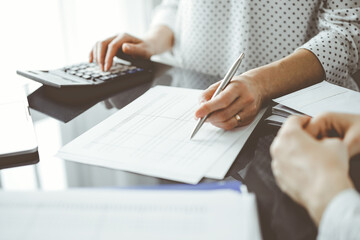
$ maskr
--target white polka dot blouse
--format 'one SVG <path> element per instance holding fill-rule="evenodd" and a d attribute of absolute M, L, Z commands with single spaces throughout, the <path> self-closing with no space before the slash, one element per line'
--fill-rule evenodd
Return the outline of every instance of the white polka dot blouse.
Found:
<path fill-rule="evenodd" d="M 360 68 L 360 0 L 352 0 L 335 1 L 329 0 L 306 0 L 302 1 L 294 0 L 201 0 L 164 0 L 154 14 L 152 25 L 165 25 L 172 29 L 175 35 L 174 55 L 179 64 L 185 68 L 222 77 L 241 52 L 245 52 L 246 56 L 239 70 L 238 74 L 283 58 L 299 48 L 304 48 L 313 52 L 318 58 L 326 73 L 326 80 L 333 83 L 353 89 L 359 90 L 351 76 Z"/>

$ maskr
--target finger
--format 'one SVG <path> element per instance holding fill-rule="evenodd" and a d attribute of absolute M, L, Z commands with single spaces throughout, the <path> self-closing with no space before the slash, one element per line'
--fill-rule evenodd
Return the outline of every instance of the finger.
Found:
<path fill-rule="evenodd" d="M 255 118 L 258 112 L 258 110 L 252 106 L 244 108 L 244 110 L 237 114 L 240 116 L 241 120 L 238 125 L 240 127 L 245 126 L 251 123 Z"/>
<path fill-rule="evenodd" d="M 89 63 L 93 63 L 92 62 L 94 58 L 93 57 L 93 49 L 92 49 L 89 55 Z"/>
<path fill-rule="evenodd" d="M 219 122 L 223 122 L 228 120 L 233 117 L 243 109 L 243 102 L 238 97 L 231 105 L 226 108 L 214 112 L 208 117 L 207 121 L 212 123 Z"/>
<path fill-rule="evenodd" d="M 209 114 L 218 110 L 223 109 L 227 107 L 237 98 L 239 94 L 237 89 L 235 89 L 231 83 L 228 87 L 217 96 L 201 105 L 199 109 L 194 113 L 197 118 L 201 118 Z"/>
<path fill-rule="evenodd" d="M 122 49 L 125 54 L 131 55 L 135 57 L 140 57 L 144 59 L 150 59 L 150 57 L 151 57 L 149 53 L 143 44 L 137 44 L 125 43 L 122 45 Z"/>
<path fill-rule="evenodd" d="M 327 129 L 332 129 L 331 125 L 331 121 L 330 118 L 332 118 L 331 114 L 326 113 L 317 116 L 312 119 L 311 120 L 307 126 L 306 129 L 307 132 L 314 137 L 321 139 L 322 137 L 326 136 Z"/>
<path fill-rule="evenodd" d="M 100 50 L 101 52 L 100 47 L 100 42 L 97 42 L 96 45 L 96 61 L 97 63 L 100 67 L 101 69 L 100 56 Z"/>
<path fill-rule="evenodd" d="M 307 132 L 311 135 L 320 139 L 324 137 L 343 137 L 346 131 L 350 124 L 346 119 L 344 114 L 342 117 L 340 114 L 332 113 L 325 113 L 318 116 L 311 120 L 309 124 L 306 128 Z"/>
<path fill-rule="evenodd" d="M 321 119 L 319 119 L 315 118 L 311 120 L 305 129 L 310 135 L 316 138 L 320 139 L 322 138 L 325 127 L 325 125 Z"/>
<path fill-rule="evenodd" d="M 97 53 L 96 55 L 97 52 L 96 47 L 96 43 L 95 46 L 94 46 L 92 51 L 93 55 L 93 62 L 94 60 L 97 64 Z"/>
<path fill-rule="evenodd" d="M 239 123 L 238 122 L 235 118 L 236 117 L 233 117 L 229 119 L 226 121 L 222 122 L 218 122 L 210 123 L 213 125 L 217 127 L 221 128 L 225 130 L 230 130 L 237 127 Z"/>
<path fill-rule="evenodd" d="M 119 35 L 111 40 L 108 45 L 108 46 L 105 59 L 105 69 L 106 71 L 110 69 L 112 65 L 114 56 L 116 56 L 117 53 L 120 48 L 122 48 L 123 44 L 126 43 L 139 43 L 143 41 L 139 39 L 127 34 L 122 34 L 124 35 Z"/>
<path fill-rule="evenodd" d="M 299 129 L 304 129 L 311 119 L 311 117 L 307 116 L 303 116 L 291 115 L 285 122 L 279 131 L 279 133 L 280 133 L 287 130 L 294 129 L 301 130 Z"/>
<path fill-rule="evenodd" d="M 98 42 L 97 45 L 97 53 L 98 63 L 102 71 L 104 70 L 105 55 L 107 50 L 107 45 L 109 45 L 105 42 Z"/>
<path fill-rule="evenodd" d="M 111 67 L 113 63 L 113 59 L 116 54 L 118 50 L 122 45 L 123 41 L 122 36 L 119 36 L 115 38 L 109 43 L 107 50 L 105 58 L 105 71 L 108 71 Z"/>
<path fill-rule="evenodd" d="M 199 99 L 199 102 L 202 103 L 209 101 L 212 97 L 219 85 L 220 85 L 221 81 L 217 82 L 209 86 L 201 95 Z"/>

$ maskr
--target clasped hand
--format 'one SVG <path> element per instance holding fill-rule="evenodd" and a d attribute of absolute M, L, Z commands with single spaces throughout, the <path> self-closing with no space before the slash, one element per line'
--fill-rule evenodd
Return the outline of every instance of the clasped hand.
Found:
<path fill-rule="evenodd" d="M 274 176 L 280 188 L 298 203 L 306 207 L 316 224 L 318 225 L 325 209 L 332 199 L 342 191 L 354 187 L 349 176 L 349 159 L 357 154 L 360 154 L 360 116 L 358 115 L 331 113 L 327 113 L 314 118 L 293 116 L 287 120 L 279 131 L 271 146 L 270 150 L 272 158 L 272 168 Z"/>

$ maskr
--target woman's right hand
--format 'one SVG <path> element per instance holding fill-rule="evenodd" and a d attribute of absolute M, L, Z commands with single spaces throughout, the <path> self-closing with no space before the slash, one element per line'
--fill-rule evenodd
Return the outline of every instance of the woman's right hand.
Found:
<path fill-rule="evenodd" d="M 109 38 L 102 41 L 98 41 L 95 45 L 90 53 L 89 62 L 95 61 L 100 67 L 102 71 L 108 71 L 111 67 L 113 62 L 113 58 L 117 53 L 120 48 L 126 54 L 130 55 L 135 58 L 151 59 L 149 58 L 156 53 L 154 49 L 150 42 L 137 38 L 126 33 L 120 34 Z"/>

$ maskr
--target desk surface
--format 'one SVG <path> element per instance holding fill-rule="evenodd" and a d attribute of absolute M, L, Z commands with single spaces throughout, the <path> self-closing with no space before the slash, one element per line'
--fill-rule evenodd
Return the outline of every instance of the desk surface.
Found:
<path fill-rule="evenodd" d="M 275 182 L 271 171 L 270 162 L 269 147 L 276 133 L 277 129 L 260 122 L 227 174 L 227 179 L 238 180 L 245 182 L 250 190 L 256 193 L 262 230 L 264 239 L 315 239 L 316 229 L 305 210 L 296 204 L 279 190 Z M 67 143 L 106 118 L 138 97 L 154 85 L 166 85 L 189 88 L 204 89 L 221 78 L 207 75 L 159 64 L 155 64 L 155 75 L 149 82 L 127 90 L 122 91 L 110 97 L 104 96 L 90 101 L 78 103 L 62 103 L 51 99 L 45 94 L 42 87 L 29 96 L 30 107 L 37 110 L 32 110 L 33 116 L 51 117 L 57 119 L 61 134 L 62 145 Z M 95 166 L 65 161 L 65 168 L 67 176 L 68 187 L 106 187 L 119 186 L 150 185 L 173 183 L 169 181 Z M 39 145 L 40 157 L 41 162 L 41 143 Z M 56 139 L 45 139 L 51 141 Z M 128 179 L 133 179 L 129 183 Z"/>

